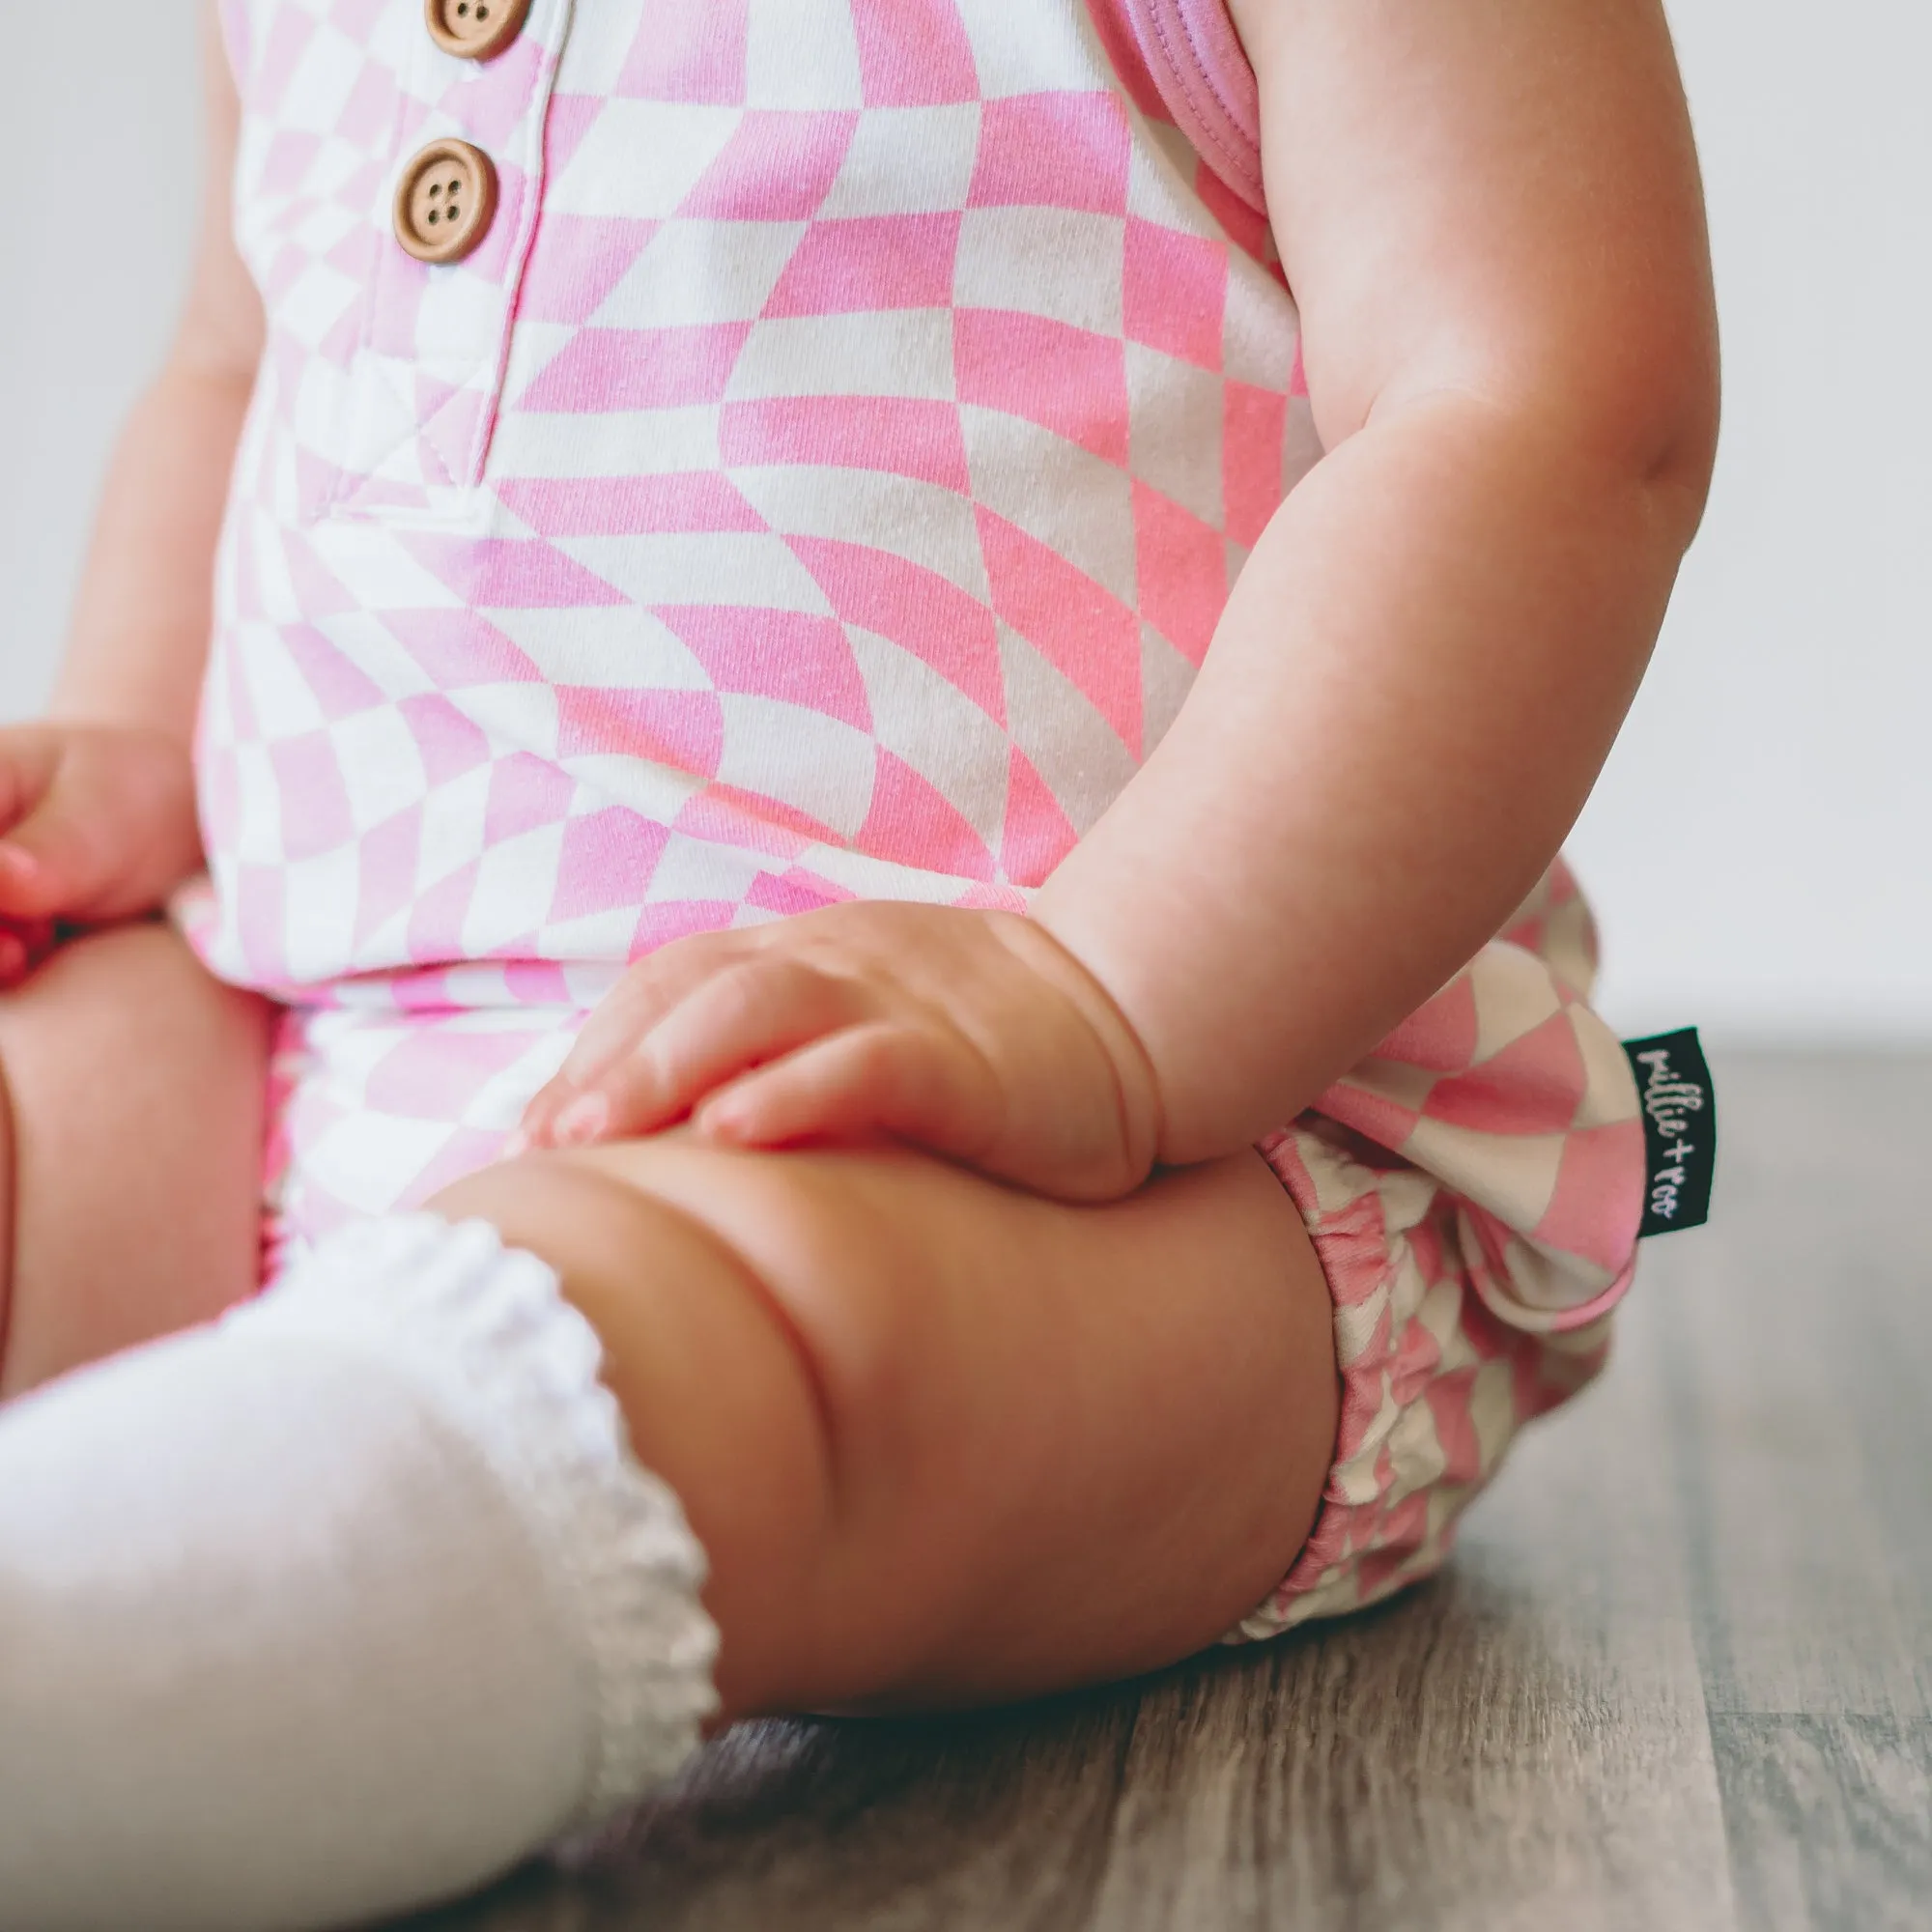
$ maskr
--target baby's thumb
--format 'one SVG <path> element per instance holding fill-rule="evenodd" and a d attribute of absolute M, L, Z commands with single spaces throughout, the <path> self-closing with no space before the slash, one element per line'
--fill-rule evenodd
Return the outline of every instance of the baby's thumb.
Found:
<path fill-rule="evenodd" d="M 47 797 L 0 838 L 0 913 L 22 919 L 50 919 L 82 909 L 99 896 L 109 882 L 107 856 L 73 811 L 64 808 L 56 797 Z"/>

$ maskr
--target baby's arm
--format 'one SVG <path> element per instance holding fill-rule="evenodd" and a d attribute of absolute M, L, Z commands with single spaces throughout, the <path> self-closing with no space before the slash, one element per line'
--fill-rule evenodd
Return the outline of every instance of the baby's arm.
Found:
<path fill-rule="evenodd" d="M 185 310 L 165 365 L 130 414 L 111 465 L 73 615 L 69 644 L 45 722 L 0 733 L 0 931 L 52 919 L 109 920 L 151 908 L 200 862 L 189 771 L 189 743 L 209 642 L 213 552 L 236 441 L 262 347 L 260 304 L 231 240 L 228 201 L 239 108 L 212 22 L 205 35 L 209 141 L 202 238 Z M 19 969 L 18 954 L 0 945 L 0 985 Z"/>
<path fill-rule="evenodd" d="M 237 439 L 263 346 L 260 300 L 233 244 L 230 197 L 240 103 L 210 15 L 204 27 L 207 151 L 201 235 L 185 307 L 165 365 L 128 417 L 109 471 L 50 714 L 53 718 L 162 730 L 185 746 L 190 734 L 210 633 L 213 556 Z"/>
<path fill-rule="evenodd" d="M 134 412 L 113 464 L 51 718 L 0 733 L 0 1401 L 76 1365 L 213 1315 L 256 1283 L 265 1034 L 261 1002 L 215 982 L 166 925 L 150 922 L 83 936 L 42 962 L 53 921 L 110 922 L 148 910 L 201 862 L 187 744 L 208 641 L 213 557 L 219 509 L 261 330 L 256 301 L 228 239 L 226 198 L 236 119 L 235 91 L 211 39 L 208 220 L 193 293 L 170 362 Z"/>
<path fill-rule="evenodd" d="M 1715 334 L 1696 164 L 1665 25 L 1652 0 L 1233 0 L 1261 86 L 1271 219 L 1304 322 L 1304 367 L 1326 457 L 1284 503 L 1246 567 L 1187 704 L 1148 765 L 1041 892 L 1037 915 L 1105 985 L 1145 1044 L 1159 1085 L 1162 1159 L 1188 1162 L 1237 1148 L 1307 1103 L 1493 934 L 1552 856 L 1587 794 L 1640 677 L 1709 480 L 1718 412 Z"/>
<path fill-rule="evenodd" d="M 1235 1151 L 1293 1116 L 1473 955 L 1529 889 L 1579 808 L 1634 690 L 1703 497 L 1716 424 L 1714 335 L 1696 170 L 1667 37 L 1651 0 L 1241 0 L 1238 11 L 1263 83 L 1270 206 L 1305 324 L 1305 369 L 1328 455 L 1282 506 L 1246 567 L 1195 687 L 1165 742 L 1037 896 L 1035 917 L 865 902 L 678 942 L 634 967 L 525 1119 L 530 1141 L 566 1144 L 654 1132 L 690 1112 L 700 1134 L 743 1146 L 889 1133 L 1065 1200 L 1108 1199 L 1138 1184 L 1153 1159 L 1180 1165 Z"/>

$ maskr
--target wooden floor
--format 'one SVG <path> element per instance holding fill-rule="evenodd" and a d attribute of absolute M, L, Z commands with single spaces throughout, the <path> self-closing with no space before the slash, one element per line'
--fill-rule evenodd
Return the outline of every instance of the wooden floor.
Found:
<path fill-rule="evenodd" d="M 1472 1520 L 1451 1573 L 1403 1603 L 1363 1619 L 1105 1693 L 962 1722 L 749 1725 L 718 1741 L 598 1871 L 531 1871 L 473 1904 L 412 1922 L 415 1932 L 761 1932 L 1198 1928 L 1470 1928 L 1470 1932 L 1932 1927 L 1932 1057 L 1720 1060 L 1724 1147 L 1713 1226 L 1651 1244 L 1609 1376 L 1578 1407 L 1532 1437 Z"/>

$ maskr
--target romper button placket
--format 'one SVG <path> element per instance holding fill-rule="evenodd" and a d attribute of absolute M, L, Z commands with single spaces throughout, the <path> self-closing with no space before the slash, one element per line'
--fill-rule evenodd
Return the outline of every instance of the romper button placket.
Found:
<path fill-rule="evenodd" d="M 497 207 L 497 187 L 496 169 L 485 153 L 467 142 L 448 138 L 427 145 L 411 159 L 398 182 L 394 207 L 394 230 L 401 246 L 418 261 L 435 264 L 457 263 L 471 253 L 487 235 Z"/>
<path fill-rule="evenodd" d="M 529 0 L 425 0 L 425 20 L 428 33 L 440 47 L 451 54 L 479 62 L 491 59 L 518 36 L 528 12 Z"/>

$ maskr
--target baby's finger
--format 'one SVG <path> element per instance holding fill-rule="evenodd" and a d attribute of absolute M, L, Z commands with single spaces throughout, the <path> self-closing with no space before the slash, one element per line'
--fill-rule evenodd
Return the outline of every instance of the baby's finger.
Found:
<path fill-rule="evenodd" d="M 31 855 L 0 841 L 0 916 L 26 917 L 31 912 L 33 901 L 42 885 L 38 864 Z"/>
<path fill-rule="evenodd" d="M 990 1067 L 963 1037 L 919 1031 L 893 1022 L 876 1022 L 838 1033 L 733 1083 L 700 1106 L 694 1122 L 707 1138 L 742 1146 L 778 1146 L 810 1139 L 856 1139 L 883 1133 L 968 1162 L 996 1141 L 1003 1112 L 1002 1094 Z"/>
<path fill-rule="evenodd" d="M 856 986 L 792 960 L 769 956 L 739 961 L 704 980 L 559 1112 L 550 1123 L 550 1139 L 558 1146 L 578 1145 L 613 1136 L 646 1134 L 682 1117 L 709 1092 L 751 1067 L 785 1054 L 858 1018 L 860 1000 Z"/>
<path fill-rule="evenodd" d="M 518 1134 L 519 1145 L 547 1145 L 555 1118 L 721 963 L 714 943 L 731 936 L 705 934 L 668 945 L 633 965 L 587 1016 L 559 1070 L 538 1090 L 525 1107 Z"/>
<path fill-rule="evenodd" d="M 0 837 L 28 814 L 46 792 L 59 762 L 59 740 L 53 732 L 30 726 L 0 731 Z"/>
<path fill-rule="evenodd" d="M 31 819 L 0 843 L 0 914 L 17 922 L 48 919 L 57 913 L 71 909 L 80 895 L 71 889 L 74 868 L 71 859 L 57 850 L 49 857 L 46 850 L 50 842 Z"/>
<path fill-rule="evenodd" d="M 607 1068 L 697 987 L 727 964 L 740 935 L 705 933 L 671 943 L 634 964 L 583 1023 L 553 1085 L 566 1096 L 594 1082 Z"/>
<path fill-rule="evenodd" d="M 44 800 L 0 840 L 0 913 L 17 920 L 44 920 L 88 908 L 115 885 L 114 868 L 100 842 L 81 817 L 56 799 Z"/>

